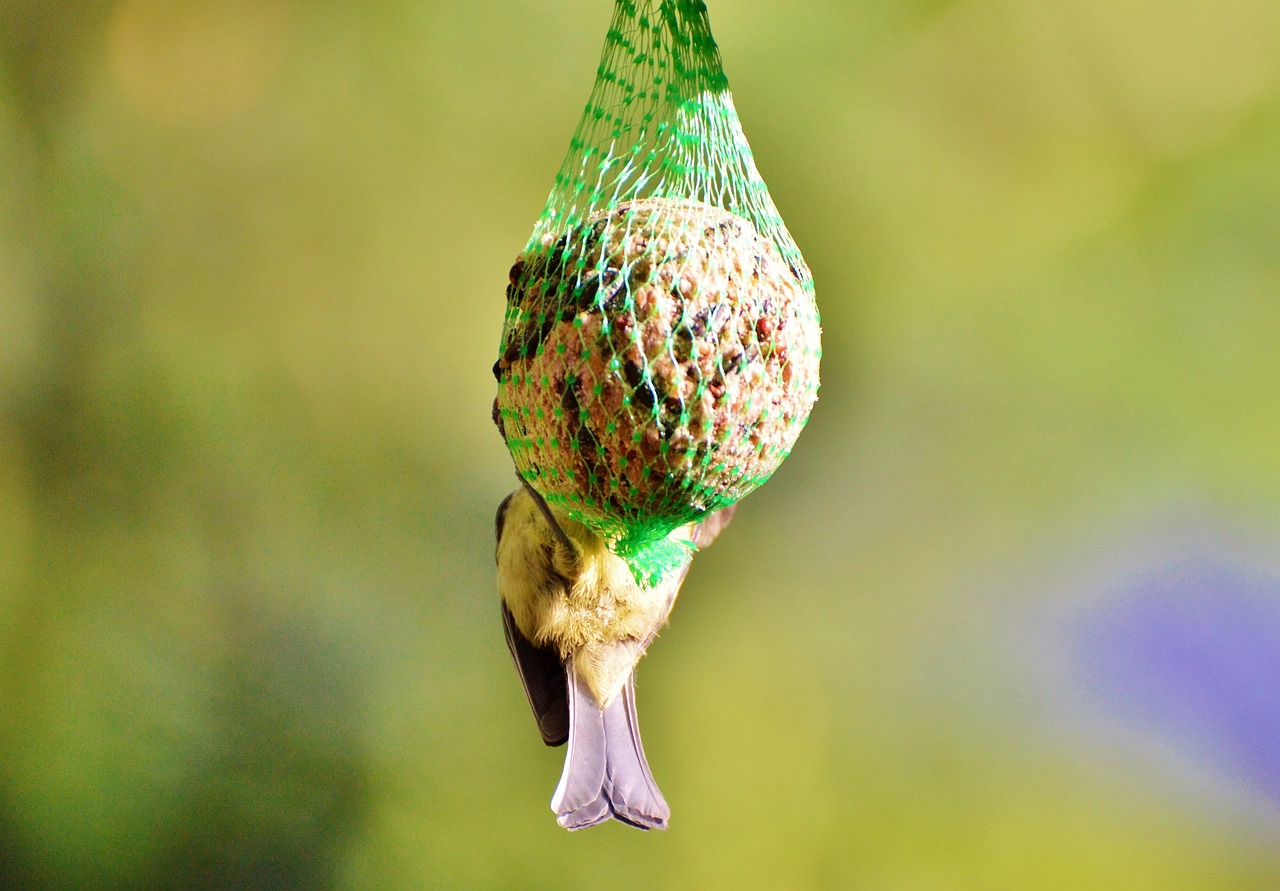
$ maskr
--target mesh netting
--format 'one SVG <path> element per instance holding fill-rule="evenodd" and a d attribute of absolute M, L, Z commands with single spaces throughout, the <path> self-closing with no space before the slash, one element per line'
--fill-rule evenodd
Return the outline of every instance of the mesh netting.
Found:
<path fill-rule="evenodd" d="M 497 418 L 519 474 L 552 503 L 606 539 L 642 582 L 652 583 L 687 552 L 666 537 L 673 529 L 735 502 L 769 478 L 793 446 L 816 398 L 820 352 L 819 323 L 810 273 L 754 167 L 701 0 L 617 0 L 593 91 L 548 200 L 511 275 L 499 361 Z"/>

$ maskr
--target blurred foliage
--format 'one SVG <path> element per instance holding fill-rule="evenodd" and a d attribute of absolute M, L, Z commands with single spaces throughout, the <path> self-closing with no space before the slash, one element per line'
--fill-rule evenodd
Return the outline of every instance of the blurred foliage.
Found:
<path fill-rule="evenodd" d="M 290 0 L 7 0 L 0 8 L 0 888 L 519 888 L 596 886 L 901 889 L 1271 889 L 1280 885 L 1275 803 L 1098 709 L 1078 688 L 1065 639 L 1128 573 L 1200 551 L 1273 574 L 1280 519 L 1280 164 L 1280 7 L 1270 0 L 885 2 L 712 0 L 710 11 L 745 127 L 772 193 L 814 271 L 826 329 L 823 397 L 793 456 L 693 570 L 673 624 L 639 672 L 647 746 L 675 815 L 670 833 L 648 836 L 615 826 L 569 837 L 546 810 L 562 755 L 540 745 L 501 640 L 492 581 L 492 511 L 514 477 L 489 416 L 506 270 L 531 228 L 589 90 L 611 5 L 606 0 L 340 3 Z"/>

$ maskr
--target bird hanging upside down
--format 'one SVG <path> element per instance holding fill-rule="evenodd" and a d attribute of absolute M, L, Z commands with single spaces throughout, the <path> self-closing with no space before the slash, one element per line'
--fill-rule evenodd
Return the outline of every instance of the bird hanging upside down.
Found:
<path fill-rule="evenodd" d="M 571 830 L 586 828 L 612 818 L 642 829 L 666 829 L 670 811 L 653 778 L 643 750 L 635 709 L 634 670 L 644 652 L 668 617 L 692 558 L 692 547 L 683 565 L 669 571 L 659 583 L 649 587 L 638 584 L 625 561 L 610 551 L 606 541 L 552 507 L 526 483 L 502 501 L 496 516 L 498 583 L 508 644 L 544 741 L 554 747 L 568 742 L 564 771 L 551 802 L 560 825 Z M 668 537 L 699 547 L 706 547 L 733 517 L 734 506 L 711 514 L 705 521 L 676 529 Z"/>

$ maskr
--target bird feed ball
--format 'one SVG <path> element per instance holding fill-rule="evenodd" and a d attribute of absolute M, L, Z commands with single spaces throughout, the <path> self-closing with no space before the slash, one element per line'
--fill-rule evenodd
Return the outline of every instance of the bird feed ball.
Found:
<path fill-rule="evenodd" d="M 629 202 L 589 217 L 559 238 L 549 237 L 519 258 L 511 270 L 501 352 L 494 369 L 499 384 L 494 414 L 521 476 L 551 502 L 610 541 L 652 539 L 736 501 L 766 480 L 788 454 L 814 405 L 819 382 L 820 328 L 811 285 L 747 219 L 698 201 L 652 198 Z"/>

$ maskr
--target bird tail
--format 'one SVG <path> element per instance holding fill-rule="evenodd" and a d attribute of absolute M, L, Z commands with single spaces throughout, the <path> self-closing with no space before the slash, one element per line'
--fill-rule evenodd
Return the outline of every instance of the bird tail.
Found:
<path fill-rule="evenodd" d="M 570 657 L 566 664 L 570 725 L 565 767 L 551 804 L 560 825 L 569 830 L 583 829 L 612 818 L 641 829 L 665 829 L 671 812 L 653 778 L 643 750 L 635 707 L 634 675 L 629 676 L 621 691 L 602 709 Z"/>

